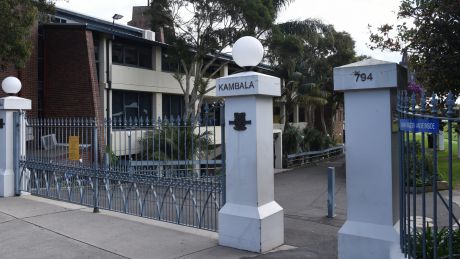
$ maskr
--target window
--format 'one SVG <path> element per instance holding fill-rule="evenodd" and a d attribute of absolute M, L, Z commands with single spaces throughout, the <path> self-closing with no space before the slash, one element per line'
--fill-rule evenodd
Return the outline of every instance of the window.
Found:
<path fill-rule="evenodd" d="M 166 51 L 167 50 L 163 49 L 162 54 L 162 59 L 161 63 L 162 67 L 162 71 L 167 72 L 177 72 L 180 70 L 180 66 L 179 63 L 176 58 L 167 53 L 165 53 Z"/>
<path fill-rule="evenodd" d="M 67 23 L 67 20 L 60 18 L 56 17 L 52 17 L 51 20 L 52 23 Z"/>
<path fill-rule="evenodd" d="M 116 64 L 120 64 L 124 65 L 140 67 L 145 68 L 152 69 L 152 46 L 144 46 L 119 42 L 113 43 L 112 48 L 112 62 Z"/>
<path fill-rule="evenodd" d="M 177 95 L 163 94 L 162 97 L 162 105 L 163 117 L 167 117 L 168 119 L 172 118 L 176 119 L 178 116 L 182 116 L 184 111 L 185 111 L 185 103 L 182 95 Z"/>
<path fill-rule="evenodd" d="M 139 51 L 139 66 L 141 67 L 145 67 L 152 68 L 152 50 L 147 48 L 140 48 Z"/>
<path fill-rule="evenodd" d="M 219 71 L 212 76 L 212 74 L 218 70 L 220 66 L 220 64 L 216 61 L 205 71 L 204 76 L 204 77 L 208 78 L 210 77 L 215 79 L 216 78 L 220 77 L 220 71 Z M 204 63 L 205 66 L 209 60 L 205 60 Z"/>
<path fill-rule="evenodd" d="M 152 114 L 152 96 L 150 93 L 127 91 L 113 90 L 112 95 L 112 115 L 113 119 L 147 118 L 151 118 Z"/>
<path fill-rule="evenodd" d="M 124 59 L 123 56 L 123 45 L 118 43 L 116 43 L 112 45 L 112 62 L 114 63 L 118 63 L 122 64 Z"/>
<path fill-rule="evenodd" d="M 205 102 L 201 107 L 201 114 L 200 114 L 202 121 L 203 124 L 209 126 L 219 126 L 221 122 L 221 104 L 217 101 L 213 102 Z M 207 104 L 208 108 L 207 114 L 205 108 Z"/>
<path fill-rule="evenodd" d="M 137 49 L 134 47 L 127 47 L 127 45 L 124 49 L 124 62 L 125 64 L 137 66 L 139 62 Z"/>

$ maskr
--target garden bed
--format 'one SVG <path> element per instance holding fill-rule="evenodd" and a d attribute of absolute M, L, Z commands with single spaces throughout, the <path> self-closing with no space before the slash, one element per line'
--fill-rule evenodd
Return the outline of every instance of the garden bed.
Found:
<path fill-rule="evenodd" d="M 437 190 L 439 191 L 448 190 L 449 188 L 448 182 L 444 181 L 438 181 L 437 184 Z M 433 188 L 432 185 L 428 185 L 426 186 L 425 187 L 425 193 L 429 192 L 433 192 Z M 417 186 L 416 189 L 416 194 L 423 193 L 423 186 Z M 411 186 L 412 187 L 408 187 L 410 193 L 413 193 L 413 187 Z"/>

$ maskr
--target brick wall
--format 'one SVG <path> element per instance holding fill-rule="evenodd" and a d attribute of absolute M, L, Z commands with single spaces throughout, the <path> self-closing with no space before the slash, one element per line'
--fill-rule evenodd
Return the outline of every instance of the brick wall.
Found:
<path fill-rule="evenodd" d="M 132 16 L 132 20 L 127 23 L 128 25 L 139 28 L 144 29 L 150 30 L 151 26 L 150 25 L 150 16 L 148 13 L 150 7 L 148 6 L 134 6 L 133 9 Z"/>
<path fill-rule="evenodd" d="M 60 26 L 47 26 L 44 30 L 44 65 L 45 69 L 44 94 L 44 109 L 43 113 L 44 117 L 87 117 L 96 118 L 99 126 L 98 135 L 99 162 L 102 162 L 104 148 L 103 105 L 100 100 L 94 49 L 93 36 L 92 32 L 87 30 L 82 26 L 62 25 Z"/>
<path fill-rule="evenodd" d="M 92 32 L 88 31 L 82 26 L 47 26 L 44 30 L 44 65 L 45 69 L 44 74 L 44 108 L 43 115 L 46 117 L 99 117 L 102 111 L 99 100 L 99 93 L 96 73 L 96 66 L 94 58 L 94 50 Z"/>
<path fill-rule="evenodd" d="M 18 72 L 14 65 L 6 63 L 2 63 L 0 69 L 0 84 L 3 79 L 9 76 L 12 76 L 19 77 Z M 1 89 L 0 92 L 0 97 L 5 97 L 6 95 Z M 23 88 L 24 90 L 24 87 Z"/>
<path fill-rule="evenodd" d="M 27 113 L 35 116 L 37 115 L 38 99 L 37 85 L 38 77 L 38 22 L 33 26 L 31 36 L 29 40 L 33 42 L 33 47 L 30 59 L 29 60 L 22 69 L 17 69 L 14 65 L 10 64 L 4 64 L 3 63 L 4 67 L 0 67 L 0 83 L 5 78 L 9 76 L 14 76 L 21 80 L 22 88 L 18 95 L 21 97 L 31 99 L 32 101 L 32 110 Z M 0 88 L 0 97 L 7 96 Z"/>

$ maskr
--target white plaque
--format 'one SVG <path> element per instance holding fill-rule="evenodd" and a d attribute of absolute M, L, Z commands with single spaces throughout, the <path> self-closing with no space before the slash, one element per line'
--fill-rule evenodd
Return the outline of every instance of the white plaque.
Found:
<path fill-rule="evenodd" d="M 280 82 L 279 78 L 259 73 L 253 72 L 245 72 L 219 78 L 216 81 L 216 95 L 224 97 L 227 96 L 235 96 L 256 95 L 281 96 Z"/>
<path fill-rule="evenodd" d="M 334 69 L 334 91 L 354 90 L 397 87 L 399 82 L 398 81 L 398 64 L 389 62 L 372 59 L 369 59 L 358 62 L 335 68 Z"/>

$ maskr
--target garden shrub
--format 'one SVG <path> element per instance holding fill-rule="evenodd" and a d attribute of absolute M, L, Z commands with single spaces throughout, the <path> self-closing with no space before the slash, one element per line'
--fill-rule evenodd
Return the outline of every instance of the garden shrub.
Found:
<path fill-rule="evenodd" d="M 438 258 L 449 258 L 449 254 L 448 247 L 449 237 L 448 228 L 444 227 L 437 231 L 436 238 L 437 242 L 437 252 Z M 433 258 L 434 246 L 434 233 L 431 227 L 429 225 L 426 229 L 426 258 Z M 460 258 L 460 229 L 453 229 L 452 238 L 453 258 Z M 423 258 L 423 238 L 422 231 L 418 230 L 416 234 L 416 248 L 417 258 Z"/>
<path fill-rule="evenodd" d="M 425 149 L 425 156 L 423 160 L 421 147 L 421 143 L 417 141 L 414 146 L 410 145 L 410 150 L 406 143 L 405 148 L 405 152 L 409 159 L 409 170 L 410 174 L 409 181 L 410 185 L 412 185 L 413 179 L 412 175 L 414 171 L 413 153 L 412 153 L 415 147 L 416 160 L 415 164 L 416 182 L 416 186 L 431 185 L 432 183 L 434 171 L 434 160 L 432 152 L 428 149 Z M 446 180 L 446 173 L 438 170 L 438 180 Z M 425 180 L 423 179 L 422 174 L 422 167 L 425 172 Z"/>
<path fill-rule="evenodd" d="M 147 136 L 140 140 L 143 148 L 142 155 L 142 159 L 151 160 L 172 160 L 193 159 L 194 156 L 202 157 L 206 157 L 205 151 L 212 145 L 211 137 L 212 133 L 208 131 L 201 132 L 200 134 L 194 134 L 194 127 L 181 127 L 165 125 L 162 128 L 153 130 L 148 132 Z"/>
<path fill-rule="evenodd" d="M 334 145 L 335 144 L 331 137 L 316 129 L 307 127 L 302 132 L 304 137 L 302 142 L 302 146 L 304 151 L 317 151 L 326 149 Z"/>
<path fill-rule="evenodd" d="M 302 136 L 301 132 L 298 128 L 294 127 L 289 124 L 287 124 L 284 129 L 282 137 L 283 138 L 282 142 L 283 148 L 283 154 L 287 155 L 288 154 L 294 154 L 300 152 L 301 152 L 301 147 L 300 145 L 302 141 Z"/>
<path fill-rule="evenodd" d="M 283 154 L 293 154 L 302 152 L 323 150 L 335 145 L 335 144 L 332 138 L 318 130 L 313 128 L 306 128 L 301 131 L 297 128 L 288 124 L 285 128 L 283 132 Z"/>

